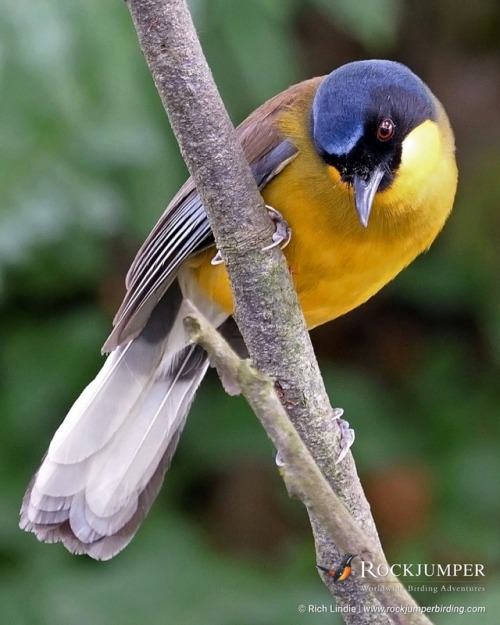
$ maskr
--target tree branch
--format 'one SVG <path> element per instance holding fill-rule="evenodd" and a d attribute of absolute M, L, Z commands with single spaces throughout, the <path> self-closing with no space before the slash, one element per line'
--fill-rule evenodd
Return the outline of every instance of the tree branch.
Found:
<path fill-rule="evenodd" d="M 235 317 L 255 366 L 275 379 L 280 400 L 314 460 L 340 501 L 355 519 L 358 529 L 351 536 L 342 522 L 336 523 L 332 534 L 323 524 L 325 520 L 313 493 L 305 493 L 310 499 L 308 509 L 315 537 L 318 563 L 332 566 L 348 548 L 352 553 L 361 553 L 373 562 L 385 562 L 375 526 L 350 453 L 340 465 L 333 463 L 339 452 L 339 434 L 284 257 L 278 248 L 263 253 L 262 249 L 269 241 L 273 228 L 233 128 L 219 96 L 201 49 L 185 0 L 127 0 L 141 46 L 189 170 L 197 186 L 230 278 L 235 304 Z M 335 585 L 331 579 L 323 579 L 341 606 L 356 609 L 343 615 L 347 623 L 402 623 L 397 613 L 365 614 L 361 608 L 368 605 L 391 607 L 416 605 L 406 591 L 385 593 L 381 596 L 362 589 L 362 579 L 354 577 L 340 585 Z M 404 623 L 430 623 L 422 614 L 404 617 Z M 341 514 L 335 506 L 329 518 Z M 300 471 L 300 465 L 294 465 L 291 471 Z"/>

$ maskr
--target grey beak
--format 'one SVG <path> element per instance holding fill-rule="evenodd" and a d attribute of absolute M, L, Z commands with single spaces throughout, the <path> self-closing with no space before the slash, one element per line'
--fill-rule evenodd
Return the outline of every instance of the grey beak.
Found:
<path fill-rule="evenodd" d="M 356 208 L 361 224 L 366 228 L 368 224 L 374 198 L 385 172 L 383 168 L 379 167 L 369 174 L 368 178 L 359 174 L 354 174 L 354 196 Z"/>

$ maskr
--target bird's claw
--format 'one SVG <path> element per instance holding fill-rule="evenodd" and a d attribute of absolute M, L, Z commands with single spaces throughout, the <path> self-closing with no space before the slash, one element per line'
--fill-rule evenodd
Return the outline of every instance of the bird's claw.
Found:
<path fill-rule="evenodd" d="M 262 249 L 264 252 L 279 245 L 283 249 L 289 244 L 292 235 L 292 231 L 288 224 L 280 212 L 268 205 L 265 205 L 269 216 L 275 225 L 275 230 L 272 236 L 272 243 Z"/>
<path fill-rule="evenodd" d="M 334 464 L 339 464 L 344 459 L 355 440 L 355 431 L 350 426 L 349 422 L 341 418 L 345 411 L 341 408 L 334 408 L 332 412 L 332 416 L 334 420 L 338 420 L 338 424 L 340 429 L 340 446 L 341 450 L 339 455 Z M 276 456 L 276 465 L 281 468 L 285 463 L 282 453 L 279 450 Z"/>
<path fill-rule="evenodd" d="M 350 426 L 349 422 L 341 418 L 345 411 L 341 408 L 334 408 L 332 418 L 337 419 L 340 429 L 340 446 L 341 450 L 335 464 L 339 464 L 344 459 L 355 440 L 355 431 Z"/>
<path fill-rule="evenodd" d="M 280 468 L 284 466 L 285 464 L 285 462 L 281 451 L 279 449 L 276 455 L 275 460 L 276 465 Z"/>
<path fill-rule="evenodd" d="M 268 205 L 266 207 L 269 216 L 275 225 L 275 230 L 272 236 L 272 243 L 262 248 L 262 251 L 266 251 L 279 245 L 283 249 L 288 245 L 291 239 L 292 233 L 291 229 L 288 224 L 279 211 Z M 211 263 L 213 265 L 217 265 L 225 263 L 219 250 L 218 249 L 216 255 L 212 258 Z"/>
<path fill-rule="evenodd" d="M 211 263 L 211 265 L 216 265 L 223 264 L 224 262 L 220 251 L 218 249 L 216 255 L 212 258 Z"/>

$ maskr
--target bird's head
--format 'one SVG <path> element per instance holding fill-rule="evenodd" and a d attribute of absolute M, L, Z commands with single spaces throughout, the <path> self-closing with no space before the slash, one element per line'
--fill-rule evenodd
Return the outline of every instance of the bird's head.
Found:
<path fill-rule="evenodd" d="M 311 114 L 311 132 L 316 151 L 327 167 L 330 176 L 336 184 L 345 185 L 350 192 L 354 191 L 354 200 L 361 225 L 367 226 L 375 198 L 390 193 L 397 183 L 412 187 L 418 186 L 431 170 L 442 149 L 438 124 L 439 104 L 427 86 L 408 67 L 392 61 L 372 60 L 349 63 L 332 72 L 320 84 L 314 98 Z"/>

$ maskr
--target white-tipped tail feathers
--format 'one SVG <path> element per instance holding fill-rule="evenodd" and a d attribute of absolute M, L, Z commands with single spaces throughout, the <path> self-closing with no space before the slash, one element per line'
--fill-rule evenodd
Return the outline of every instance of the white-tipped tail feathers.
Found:
<path fill-rule="evenodd" d="M 128 544 L 157 495 L 182 430 L 190 404 L 208 366 L 206 357 L 200 348 L 187 343 L 182 322 L 182 304 L 168 299 L 175 310 L 166 311 L 164 306 L 158 306 L 141 334 L 109 355 L 101 371 L 82 393 L 55 434 L 40 468 L 29 486 L 22 505 L 20 526 L 46 542 L 61 542 L 73 553 L 86 553 L 95 559 L 109 559 Z M 226 316 L 209 311 L 217 326 Z"/>

